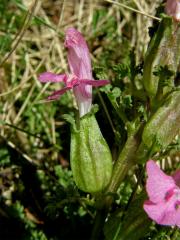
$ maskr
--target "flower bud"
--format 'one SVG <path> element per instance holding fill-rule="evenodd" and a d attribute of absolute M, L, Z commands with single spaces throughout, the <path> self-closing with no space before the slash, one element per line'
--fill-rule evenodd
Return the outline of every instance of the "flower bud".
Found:
<path fill-rule="evenodd" d="M 170 78 L 171 86 L 175 85 L 173 81 L 176 74 L 180 58 L 180 47 L 179 43 L 180 35 L 180 28 L 174 23 L 170 17 L 164 17 L 160 23 L 157 31 L 154 35 L 151 40 L 145 57 L 143 73 L 143 81 L 144 87 L 149 97 L 155 97 L 158 92 L 158 90 L 162 91 L 162 87 L 159 83 L 161 77 L 157 74 L 157 70 L 161 67 L 166 68 L 172 73 Z M 163 80 L 164 81 L 168 80 L 168 76 L 164 75 Z"/>
<path fill-rule="evenodd" d="M 146 125 L 143 132 L 142 137 L 143 142 L 147 147 L 152 148 L 156 151 L 158 151 L 168 146 L 179 132 L 180 128 L 180 91 L 175 91 L 170 94 L 162 105 L 149 120 Z"/>

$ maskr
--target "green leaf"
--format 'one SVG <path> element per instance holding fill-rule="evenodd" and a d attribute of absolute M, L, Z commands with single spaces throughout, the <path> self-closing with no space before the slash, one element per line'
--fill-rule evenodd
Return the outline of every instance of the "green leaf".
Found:
<path fill-rule="evenodd" d="M 125 215 L 122 214 L 122 210 L 118 209 L 114 214 L 112 214 L 106 223 L 104 228 L 105 238 L 107 240 L 111 239 L 112 240 L 128 240 L 130 239 L 137 240 L 141 239 L 149 229 L 149 227 L 151 223 L 143 209 L 143 203 L 145 199 L 145 194 L 143 193 L 134 200 L 128 209 L 125 213 Z"/>
<path fill-rule="evenodd" d="M 3 147 L 1 148 L 0 149 L 0 167 L 3 167 L 10 164 L 10 158 L 9 153 L 7 148 Z"/>

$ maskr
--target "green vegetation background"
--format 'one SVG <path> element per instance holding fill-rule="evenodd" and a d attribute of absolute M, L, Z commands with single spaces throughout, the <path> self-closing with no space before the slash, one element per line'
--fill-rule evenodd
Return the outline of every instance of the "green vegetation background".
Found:
<path fill-rule="evenodd" d="M 48 103 L 44 101 L 49 93 L 59 88 L 58 84 L 42 86 L 38 81 L 38 74 L 44 71 L 64 72 L 68 70 L 66 55 L 66 51 L 63 45 L 65 28 L 72 26 L 78 28 L 86 38 L 92 55 L 93 73 L 96 79 L 103 78 L 112 80 L 112 85 L 93 91 L 94 103 L 99 104 L 99 110 L 97 114 L 97 118 L 104 136 L 111 148 L 114 160 L 127 138 L 124 123 L 138 115 L 144 119 L 146 118 L 144 110 L 141 79 L 143 57 L 149 41 L 148 28 L 153 24 L 153 19 L 112 4 L 106 1 L 70 0 L 66 1 L 58 0 L 30 1 L 25 0 L 0 0 L 0 141 L 0 240 L 49 240 L 88 239 L 91 233 L 93 220 L 95 216 L 94 198 L 78 190 L 73 181 L 69 163 L 70 127 L 64 118 L 64 114 L 74 115 L 75 109 L 75 102 L 70 92 L 64 95 L 59 100 Z M 115 207 L 119 206 L 124 209 L 135 185 L 134 176 L 130 173 L 119 190 Z M 169 228 L 163 228 L 152 224 L 146 232 L 143 239 L 171 239 L 173 230 Z M 154 16 L 160 1 L 125 1 L 120 1 L 126 5 L 148 13 Z M 136 88 L 140 90 L 136 93 L 130 80 L 132 76 L 136 77 Z M 168 171 L 174 170 L 170 163 L 167 167 Z"/>

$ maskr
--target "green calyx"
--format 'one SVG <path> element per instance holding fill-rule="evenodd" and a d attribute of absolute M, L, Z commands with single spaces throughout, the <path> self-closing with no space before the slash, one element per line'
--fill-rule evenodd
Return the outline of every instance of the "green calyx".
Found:
<path fill-rule="evenodd" d="M 75 182 L 79 189 L 86 192 L 92 193 L 101 192 L 105 189 L 109 182 L 111 178 L 112 170 L 112 158 L 110 150 L 105 140 L 102 135 L 95 117 L 91 112 L 80 119 L 78 125 L 76 129 L 72 128 L 71 135 L 71 142 L 70 159 L 73 175 Z"/>
<path fill-rule="evenodd" d="M 166 148 L 173 140 L 175 136 L 179 133 L 180 125 L 180 91 L 178 90 L 173 92 L 166 98 L 166 99 L 159 109 L 155 112 L 147 123 L 144 129 L 142 136 L 143 143 L 149 148 L 153 149 L 154 151 L 158 151 L 162 149 L 162 148 Z"/>

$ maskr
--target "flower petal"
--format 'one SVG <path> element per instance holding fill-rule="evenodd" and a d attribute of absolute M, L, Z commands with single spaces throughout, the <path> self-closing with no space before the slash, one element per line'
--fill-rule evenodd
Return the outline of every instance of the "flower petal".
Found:
<path fill-rule="evenodd" d="M 66 78 L 66 74 L 56 74 L 49 72 L 45 72 L 41 74 L 40 74 L 38 78 L 40 81 L 41 82 L 61 82 L 65 80 Z"/>
<path fill-rule="evenodd" d="M 175 210 L 173 211 L 166 211 L 164 215 L 164 216 L 160 222 L 160 224 L 165 225 L 173 226 L 178 225 L 176 226 L 180 225 L 180 215 L 179 217 L 180 213 L 180 210 Z"/>
<path fill-rule="evenodd" d="M 87 85 L 91 85 L 96 87 L 103 86 L 111 83 L 110 82 L 109 80 L 96 80 L 84 79 L 80 79 L 80 82 L 86 84 Z"/>
<path fill-rule="evenodd" d="M 149 217 L 157 223 L 163 225 L 167 225 L 172 226 L 176 225 L 177 221 L 177 214 L 179 214 L 179 213 L 175 208 L 175 199 L 174 197 L 169 201 L 163 201 L 156 204 L 150 201 L 145 201 L 144 205 L 143 206 L 144 210 L 145 210 Z"/>
<path fill-rule="evenodd" d="M 163 216 L 164 216 L 165 206 L 166 205 L 159 203 L 161 204 L 156 204 L 152 202 L 147 200 L 146 202 L 145 200 L 143 207 L 148 216 L 157 223 L 159 223 Z"/>
<path fill-rule="evenodd" d="M 80 78 L 85 78 L 92 79 L 92 73 L 90 55 L 89 50 L 85 40 L 83 37 L 80 32 L 73 28 L 68 28 L 66 32 L 65 43 L 65 45 L 68 49 L 68 60 L 70 69 L 73 74 Z"/>
<path fill-rule="evenodd" d="M 48 100 L 54 100 L 58 98 L 58 97 L 62 95 L 67 91 L 73 88 L 70 87 L 66 87 L 60 90 L 56 91 L 54 91 L 48 98 Z"/>
<path fill-rule="evenodd" d="M 180 208 L 179 208 L 175 211 L 177 211 L 176 216 L 176 224 L 180 229 Z"/>
<path fill-rule="evenodd" d="M 71 72 L 73 74 L 79 78 L 80 79 L 93 79 L 92 75 L 91 62 L 89 50 L 85 40 L 81 34 L 80 32 L 73 28 L 70 28 L 66 30 L 65 45 L 68 49 L 68 61 Z M 74 93 L 77 103 L 79 109 L 80 117 L 81 117 L 90 111 L 92 103 L 92 86 L 88 85 L 80 85 L 74 88 Z"/>
<path fill-rule="evenodd" d="M 165 200 L 166 193 L 171 189 L 175 187 L 176 187 L 176 185 L 172 177 L 165 174 L 153 160 L 149 160 L 146 165 L 146 166 L 148 177 L 146 184 L 146 189 L 149 197 L 152 202 L 156 203 L 162 201 L 164 198 Z"/>
<path fill-rule="evenodd" d="M 171 16 L 176 20 L 179 21 L 180 19 L 180 1 L 178 0 L 167 0 L 166 4 L 166 8 L 165 9 L 167 14 Z"/>
<path fill-rule="evenodd" d="M 79 111 L 80 117 L 84 116 L 86 114 L 90 111 L 91 107 L 92 100 L 92 96 L 89 92 L 84 84 L 79 84 L 79 85 L 73 88 L 73 90 L 77 103 Z"/>

